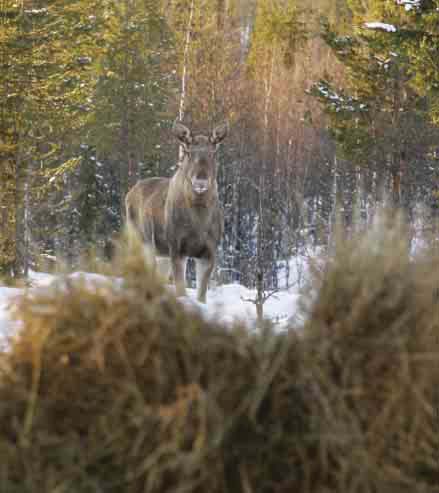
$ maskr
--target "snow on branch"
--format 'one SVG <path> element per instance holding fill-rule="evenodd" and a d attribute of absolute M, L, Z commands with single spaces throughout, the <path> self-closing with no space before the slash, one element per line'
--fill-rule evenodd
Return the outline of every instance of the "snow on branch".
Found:
<path fill-rule="evenodd" d="M 46 8 L 34 8 L 32 9 L 25 9 L 24 11 L 27 15 L 31 15 L 40 16 L 48 14 L 48 9 Z"/>
<path fill-rule="evenodd" d="M 314 84 L 310 92 L 322 99 L 326 101 L 329 109 L 337 113 L 340 112 L 363 112 L 368 111 L 368 106 L 359 100 L 349 95 L 341 95 L 332 89 L 326 81 L 322 80 L 315 84 Z"/>
<path fill-rule="evenodd" d="M 379 30 L 383 30 L 387 32 L 396 32 L 396 27 L 393 25 L 380 22 L 365 22 L 364 26 L 369 29 Z"/>
<path fill-rule="evenodd" d="M 410 11 L 410 10 L 418 8 L 420 6 L 421 0 L 396 0 L 396 3 L 399 5 L 404 6 L 406 11 Z"/>

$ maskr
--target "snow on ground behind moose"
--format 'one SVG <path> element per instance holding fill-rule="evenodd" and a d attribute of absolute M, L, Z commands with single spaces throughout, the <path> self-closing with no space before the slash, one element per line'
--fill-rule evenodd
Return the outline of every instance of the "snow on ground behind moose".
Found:
<path fill-rule="evenodd" d="M 213 319 L 228 325 L 238 320 L 252 329 L 256 326 L 256 310 L 254 302 L 256 295 L 255 291 L 236 283 L 214 286 L 208 291 L 207 304 L 204 305 L 196 301 L 196 289 L 188 289 L 188 297 L 181 297 L 180 301 L 187 309 L 199 311 L 208 319 Z M 284 328 L 287 322 L 294 320 L 300 325 L 299 306 L 300 292 L 304 287 L 309 276 L 311 262 L 316 258 L 316 254 L 311 255 L 302 255 L 291 258 L 287 266 L 281 265 L 279 271 L 279 289 L 268 298 L 264 305 L 264 316 L 269 320 L 280 330 Z M 0 347 L 5 348 L 7 337 L 15 333 L 19 328 L 20 324 L 11 317 L 10 310 L 16 298 L 23 295 L 26 290 L 22 289 L 0 286 Z M 48 288 L 61 289 L 60 277 L 53 274 L 30 272 L 30 290 L 35 290 Z M 108 282 L 108 278 L 95 274 L 83 272 L 76 272 L 69 275 L 68 278 L 85 280 L 92 290 L 94 285 L 104 282 Z M 169 286 L 170 290 L 174 290 L 173 286 Z"/>

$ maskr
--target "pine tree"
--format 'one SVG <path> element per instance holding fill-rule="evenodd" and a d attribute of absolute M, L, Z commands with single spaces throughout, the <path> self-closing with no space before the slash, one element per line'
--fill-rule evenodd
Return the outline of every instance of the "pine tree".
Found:
<path fill-rule="evenodd" d="M 80 152 L 86 156 L 82 161 L 76 177 L 72 177 L 72 186 L 79 185 L 83 192 L 74 194 L 72 207 L 77 209 L 81 218 L 78 227 L 85 241 L 84 231 L 94 231 L 95 237 L 90 236 L 87 241 L 103 245 L 115 232 L 120 230 L 124 196 L 130 187 L 141 177 L 158 174 L 167 145 L 161 145 L 164 130 L 173 119 L 167 112 L 168 101 L 175 82 L 172 72 L 172 52 L 173 40 L 165 19 L 160 12 L 160 3 L 156 0 L 138 0 L 136 1 L 114 2 L 109 6 L 111 22 L 107 31 L 105 52 L 98 62 L 96 89 L 92 96 L 93 112 L 83 135 Z M 95 205 L 90 208 L 90 199 Z"/>
<path fill-rule="evenodd" d="M 67 134 L 71 143 L 86 121 L 89 113 L 87 97 L 94 82 L 91 66 L 100 48 L 99 31 L 96 27 L 97 17 L 90 15 L 100 2 L 85 0 L 66 3 L 53 0 L 41 1 L 26 0 L 20 4 L 8 1 L 2 3 L 2 19 L 3 27 L 0 45 L 2 59 L 1 84 L 3 95 L 1 144 L 6 146 L 5 160 L 9 164 L 1 168 L 10 170 L 5 178 L 6 203 L 9 225 L 0 242 L 8 245 L 7 252 L 0 258 L 1 270 L 9 270 L 8 265 L 12 265 L 12 275 L 19 276 L 25 274 L 27 269 L 27 244 L 34 196 L 41 195 L 41 187 L 47 186 L 48 179 L 55 179 L 79 161 L 69 154 L 68 145 L 63 143 Z"/>
<path fill-rule="evenodd" d="M 400 2 L 399 9 L 405 8 L 405 15 L 402 22 L 397 25 L 400 48 L 408 58 L 412 86 L 422 95 L 426 96 L 430 99 L 432 121 L 439 126 L 439 0 L 426 0 L 414 5 L 408 2 Z"/>
<path fill-rule="evenodd" d="M 382 184 L 389 179 L 393 201 L 397 206 L 407 202 L 407 197 L 403 197 L 401 182 L 407 181 L 415 154 L 421 150 L 426 155 L 436 133 L 428 124 L 428 102 L 412 89 L 413 76 L 407 56 L 400 44 L 400 39 L 395 26 L 404 22 L 405 14 L 395 2 L 379 2 L 372 0 L 366 3 L 354 1 L 350 2 L 355 27 L 350 35 L 340 35 L 327 24 L 324 30 L 324 38 L 347 70 L 347 82 L 344 88 L 336 88 L 330 79 L 322 80 L 314 86 L 313 93 L 322 102 L 329 117 L 332 132 L 344 157 L 368 170 Z"/>
<path fill-rule="evenodd" d="M 101 240 L 120 227 L 121 202 L 126 189 L 139 175 L 153 168 L 160 159 L 159 133 L 165 117 L 165 106 L 173 78 L 167 76 L 170 35 L 160 11 L 161 2 L 154 0 L 115 2 L 109 0 L 35 1 L 27 0 L 20 5 L 10 0 L 2 3 L 2 29 L 0 40 L 2 70 L 0 74 L 2 96 L 1 146 L 3 187 L 0 193 L 0 209 L 5 216 L 0 237 L 0 270 L 18 275 L 26 272 L 29 242 L 33 253 L 59 251 L 65 255 L 72 249 L 91 241 L 91 236 L 99 231 Z M 106 169 L 98 171 L 100 165 Z"/>

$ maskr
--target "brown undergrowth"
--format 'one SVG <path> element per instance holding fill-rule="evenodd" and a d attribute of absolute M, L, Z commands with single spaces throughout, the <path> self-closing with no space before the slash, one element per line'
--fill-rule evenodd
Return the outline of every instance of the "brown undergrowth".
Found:
<path fill-rule="evenodd" d="M 0 492 L 24 493 L 153 492 L 353 492 L 439 492 L 438 344 L 437 339 L 439 264 L 432 253 L 411 262 L 401 225 L 383 223 L 359 239 L 340 241 L 334 257 L 328 262 L 304 327 L 278 335 L 269 330 L 254 334 L 239 326 L 224 328 L 187 311 L 170 295 L 145 262 L 142 246 L 133 238 L 121 249 L 110 271 L 118 280 L 96 283 L 61 278 L 54 288 L 33 290 L 19 302 L 16 314 L 24 326 L 0 361 Z"/>

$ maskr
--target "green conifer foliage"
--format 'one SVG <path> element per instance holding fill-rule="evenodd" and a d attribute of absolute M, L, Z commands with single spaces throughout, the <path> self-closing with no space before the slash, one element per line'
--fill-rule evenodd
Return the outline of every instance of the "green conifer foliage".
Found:
<path fill-rule="evenodd" d="M 32 208 L 32 199 L 42 194 L 42 189 L 79 161 L 68 152 L 68 142 L 74 142 L 75 137 L 87 121 L 90 110 L 90 102 L 87 98 L 94 83 L 92 68 L 100 49 L 98 17 L 90 12 L 103 12 L 97 9 L 99 2 L 83 0 L 65 2 L 53 1 L 2 2 L 1 17 L 3 30 L 0 39 L 1 62 L 0 85 L 2 93 L 2 115 L 0 143 L 7 152 L 1 154 L 7 164 L 2 171 L 10 169 L 3 182 L 8 194 L 2 194 L 2 208 L 7 208 L 9 217 L 8 224 L 0 242 L 8 245 L 8 254 L 0 258 L 1 270 L 12 261 L 13 275 L 20 275 L 26 272 L 26 244 L 29 233 L 29 212 Z"/>
<path fill-rule="evenodd" d="M 280 58 L 287 68 L 291 68 L 294 62 L 294 55 L 296 51 L 308 37 L 309 31 L 304 23 L 303 17 L 304 9 L 299 6 L 299 2 L 293 1 L 284 2 L 276 1 L 260 1 L 258 5 L 255 28 L 255 32 L 252 40 L 253 44 L 249 60 L 250 66 L 254 66 L 254 70 L 258 70 L 263 62 L 261 55 L 264 59 L 264 53 L 270 58 L 269 53 L 275 50 L 280 51 Z"/>
<path fill-rule="evenodd" d="M 409 61 L 409 70 L 412 77 L 412 84 L 421 95 L 425 95 L 429 98 L 431 117 L 432 121 L 439 126 L 439 0 L 431 0 L 422 2 L 417 6 L 407 10 L 405 20 L 399 27 L 399 36 L 401 40 L 401 45 Z"/>
<path fill-rule="evenodd" d="M 409 13 L 392 1 L 376 1 L 360 2 L 354 0 L 350 4 L 353 20 L 353 30 L 347 34 L 338 34 L 336 26 L 324 25 L 323 34 L 324 38 L 342 64 L 346 67 L 347 78 L 344 87 L 336 87 L 329 77 L 314 85 L 312 92 L 322 103 L 329 117 L 329 125 L 343 155 L 358 165 L 369 168 L 380 178 L 381 186 L 388 182 L 394 203 L 399 206 L 406 201 L 402 184 L 412 173 L 411 167 L 419 156 L 423 155 L 425 161 L 437 137 L 437 132 L 430 124 L 433 108 L 430 103 L 429 96 L 416 90 L 416 81 L 406 41 L 408 34 L 403 28 L 408 22 Z"/>
<path fill-rule="evenodd" d="M 102 157 L 119 163 L 123 189 L 127 190 L 128 186 L 133 184 L 140 175 L 153 171 L 161 155 L 159 143 L 163 121 L 171 118 L 166 112 L 166 107 L 173 84 L 171 61 L 171 51 L 173 40 L 165 19 L 160 12 L 160 3 L 156 0 L 137 0 L 112 3 L 112 21 L 107 35 L 109 39 L 105 54 L 100 60 L 99 74 L 95 95 L 96 109 L 90 127 L 90 143 L 96 146 L 97 153 Z"/>
<path fill-rule="evenodd" d="M 0 268 L 16 275 L 26 272 L 29 244 L 36 251 L 66 250 L 80 239 L 72 237 L 70 243 L 65 233 L 71 227 L 96 232 L 98 223 L 108 224 L 102 221 L 105 202 L 116 205 L 118 220 L 111 221 L 113 227 L 120 227 L 120 206 L 124 192 L 140 173 L 155 166 L 160 156 L 159 135 L 168 91 L 172 77 L 167 58 L 171 37 L 161 13 L 161 1 L 151 0 L 118 2 L 90 0 L 72 0 L 68 2 L 56 0 L 21 2 L 6 1 L 1 4 L 0 71 L 1 105 L 0 141 L 2 161 L 1 178 L 5 185 L 0 193 L 0 206 L 7 219 L 1 227 Z M 83 215 L 81 224 L 73 227 L 75 214 Z M 104 167 L 98 177 L 97 156 Z M 108 182 L 117 175 L 118 184 Z M 89 207 L 92 195 L 95 206 Z M 87 149 L 93 148 L 93 157 Z M 102 210 L 98 214 L 98 203 Z"/>

